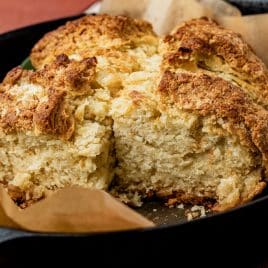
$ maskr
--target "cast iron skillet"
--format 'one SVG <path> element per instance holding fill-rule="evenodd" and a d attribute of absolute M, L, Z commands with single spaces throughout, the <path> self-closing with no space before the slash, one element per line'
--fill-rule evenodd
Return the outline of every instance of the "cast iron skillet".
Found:
<path fill-rule="evenodd" d="M 38 259 L 39 264 L 52 264 L 57 260 L 60 264 L 83 263 L 91 264 L 95 262 L 99 265 L 108 264 L 113 264 L 117 266 L 135 264 L 142 266 L 145 262 L 154 265 L 164 260 L 165 266 L 174 262 L 178 264 L 185 263 L 190 264 L 194 262 L 208 266 L 212 259 L 217 258 L 216 268 L 226 263 L 234 264 L 234 260 L 241 265 L 242 262 L 248 265 L 260 260 L 266 253 L 266 249 L 260 246 L 259 241 L 268 239 L 268 190 L 255 200 L 247 204 L 224 213 L 220 213 L 192 221 L 166 225 L 141 230 L 95 234 L 55 234 L 27 232 L 4 228 L 0 228 L 0 264 L 5 265 L 0 267 L 11 267 L 11 265 L 18 264 L 22 267 L 31 265 L 31 261 Z M 29 54 L 31 47 L 47 32 L 70 20 L 80 17 L 80 15 L 35 25 L 0 35 L 0 81 L 4 77 L 7 71 L 21 63 Z M 268 5 L 262 4 L 261 11 L 268 12 Z M 250 13 L 248 7 L 245 12 Z"/>

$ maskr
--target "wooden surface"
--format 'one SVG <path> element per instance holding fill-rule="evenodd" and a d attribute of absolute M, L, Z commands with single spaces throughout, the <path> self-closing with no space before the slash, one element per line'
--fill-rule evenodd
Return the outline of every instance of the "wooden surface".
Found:
<path fill-rule="evenodd" d="M 61 17 L 73 15 L 80 13 L 90 6 L 96 0 L 0 0 L 0 33 L 6 32 L 11 30 L 31 24 Z"/>

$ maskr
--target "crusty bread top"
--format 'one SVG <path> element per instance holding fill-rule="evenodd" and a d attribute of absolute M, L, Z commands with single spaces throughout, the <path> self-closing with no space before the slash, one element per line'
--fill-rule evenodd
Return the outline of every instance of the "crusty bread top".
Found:
<path fill-rule="evenodd" d="M 172 33 L 164 38 L 159 48 L 159 52 L 163 57 L 161 69 L 161 81 L 158 89 L 164 105 L 169 102 L 176 103 L 176 107 L 196 112 L 201 115 L 212 115 L 223 120 L 222 126 L 229 132 L 237 136 L 243 144 L 247 145 L 252 151 L 260 151 L 266 164 L 268 157 L 268 113 L 266 109 L 268 105 L 268 73 L 265 66 L 239 34 L 235 33 L 220 26 L 215 22 L 206 18 L 202 18 L 189 21 L 176 28 Z M 36 67 L 42 66 L 47 62 L 52 61 L 55 56 L 61 53 L 65 53 L 69 56 L 75 53 L 82 55 L 96 55 L 105 48 L 109 51 L 138 46 L 153 39 L 157 39 L 149 23 L 121 16 L 98 15 L 96 16 L 87 16 L 69 23 L 48 34 L 36 44 L 32 51 L 31 60 Z"/>
<path fill-rule="evenodd" d="M 266 67 L 262 61 L 255 55 L 251 48 L 243 39 L 240 34 L 224 28 L 220 26 L 212 20 L 207 18 L 194 19 L 184 23 L 180 26 L 174 29 L 172 33 L 164 38 L 162 44 L 162 51 L 164 58 L 162 68 L 177 68 L 190 69 L 195 72 L 201 70 L 214 73 L 242 86 L 253 99 L 268 107 L 268 72 Z"/>
<path fill-rule="evenodd" d="M 111 16 L 103 14 L 94 16 L 90 15 L 73 21 L 68 22 L 54 31 L 48 33 L 33 47 L 31 54 L 31 59 L 32 63 L 36 68 L 40 68 L 46 64 L 52 62 L 56 56 L 63 53 L 69 56 L 75 54 L 82 56 L 82 58 L 99 55 L 112 48 L 117 49 L 122 48 L 120 49 L 135 47 L 140 44 L 149 43 L 155 43 L 157 39 L 150 23 L 141 20 L 133 19 L 129 17 L 121 16 Z"/>
<path fill-rule="evenodd" d="M 162 104 L 167 105 L 192 112 L 202 116 L 215 116 L 215 125 L 218 124 L 229 133 L 238 137 L 241 143 L 254 152 L 257 148 L 263 157 L 263 164 L 268 168 L 268 111 L 261 106 L 253 102 L 245 93 L 242 89 L 219 77 L 205 74 L 198 74 L 187 72 L 181 72 L 177 73 L 166 70 L 162 77 L 158 90 L 162 99 Z"/>
<path fill-rule="evenodd" d="M 45 68 L 36 72 L 25 70 L 19 67 L 15 68 L 8 73 L 0 87 L 0 129 L 6 133 L 14 131 L 21 131 L 34 130 L 36 134 L 48 134 L 57 135 L 64 139 L 68 139 L 72 136 L 74 129 L 74 120 L 71 113 L 71 109 L 68 104 L 68 99 L 72 96 L 88 95 L 92 89 L 95 76 L 96 58 L 89 58 L 79 62 L 69 60 L 66 55 L 59 55 L 53 64 L 45 66 Z"/>
<path fill-rule="evenodd" d="M 263 163 L 267 173 L 268 165 L 268 72 L 266 67 L 240 35 L 222 27 L 210 19 L 209 18 L 194 19 L 184 23 L 163 39 L 160 48 L 163 58 L 161 69 L 163 74 L 158 89 L 163 105 L 174 105 L 179 109 L 189 110 L 202 116 L 215 116 L 215 124 L 219 124 L 223 129 L 239 138 L 240 142 L 254 152 L 258 152 L 262 155 Z"/>

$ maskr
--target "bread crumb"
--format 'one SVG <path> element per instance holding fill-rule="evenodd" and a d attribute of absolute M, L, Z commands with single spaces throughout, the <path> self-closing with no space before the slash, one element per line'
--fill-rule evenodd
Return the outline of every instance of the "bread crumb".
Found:
<path fill-rule="evenodd" d="M 192 209 L 186 211 L 186 216 L 188 221 L 192 220 L 193 219 L 204 217 L 206 216 L 206 211 L 204 206 L 202 206 L 194 205 L 194 206 L 190 208 Z"/>
<path fill-rule="evenodd" d="M 184 204 L 180 203 L 182 204 L 177 205 L 177 208 L 180 209 L 184 209 Z"/>
<path fill-rule="evenodd" d="M 193 217 L 191 213 L 187 213 L 187 220 L 190 221 L 194 218 Z"/>

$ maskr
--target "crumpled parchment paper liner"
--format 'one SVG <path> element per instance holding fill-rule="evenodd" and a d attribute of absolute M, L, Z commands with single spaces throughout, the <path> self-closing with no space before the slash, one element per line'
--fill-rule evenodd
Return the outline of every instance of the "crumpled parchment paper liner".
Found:
<path fill-rule="evenodd" d="M 4 187 L 0 185 L 0 199 L 1 203 L 0 210 L 0 225 L 10 227 L 32 231 L 45 232 L 98 232 L 134 229 L 153 226 L 153 223 L 148 220 L 123 204 L 104 191 L 86 189 L 78 187 L 70 187 L 59 190 L 52 194 L 48 197 L 32 205 L 25 209 L 21 209 L 12 201 Z"/>

